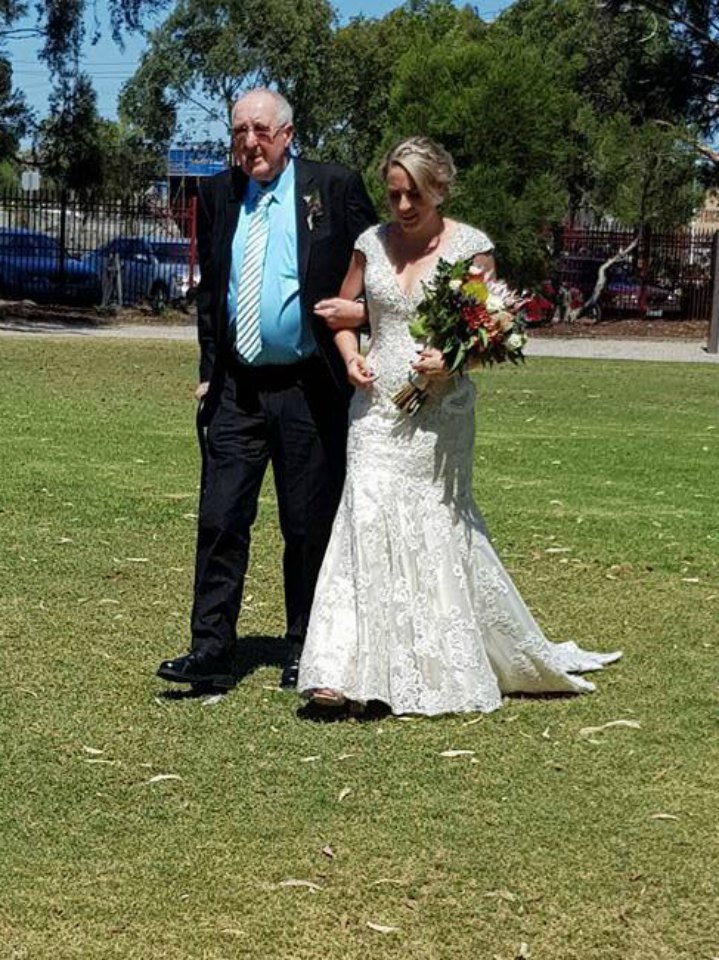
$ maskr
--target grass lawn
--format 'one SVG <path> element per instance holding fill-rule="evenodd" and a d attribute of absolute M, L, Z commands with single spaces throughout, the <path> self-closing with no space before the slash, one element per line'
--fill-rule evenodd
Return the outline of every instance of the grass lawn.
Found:
<path fill-rule="evenodd" d="M 224 699 L 168 698 L 154 671 L 159 660 L 186 649 L 198 473 L 193 421 L 194 347 L 188 344 L 2 338 L 0 552 L 2 671 L 0 781 L 0 957 L 18 960 L 181 960 L 496 960 L 708 960 L 719 955 L 717 896 L 717 672 L 719 589 L 719 371 L 709 366 L 533 360 L 525 368 L 482 373 L 475 487 L 498 549 L 549 636 L 605 649 L 624 648 L 625 659 L 597 677 L 598 693 L 576 698 L 512 698 L 494 715 L 322 724 L 298 717 L 296 699 L 275 689 L 279 669 L 271 663 L 283 628 L 278 536 L 270 484 L 261 506 L 241 633 L 261 640 L 267 660 Z M 642 725 L 580 733 L 620 718 Z M 448 749 L 474 751 L 455 758 L 439 756 Z"/>

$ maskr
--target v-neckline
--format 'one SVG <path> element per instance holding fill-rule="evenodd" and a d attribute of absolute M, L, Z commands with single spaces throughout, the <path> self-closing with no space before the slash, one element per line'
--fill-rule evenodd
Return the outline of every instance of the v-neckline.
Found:
<path fill-rule="evenodd" d="M 413 300 L 418 288 L 428 280 L 436 269 L 440 260 L 445 258 L 441 254 L 429 269 L 415 283 L 408 291 L 405 291 L 400 284 L 399 276 L 389 255 L 388 247 L 385 241 L 391 223 L 387 223 L 383 225 L 382 237 L 378 234 L 378 238 L 384 257 L 392 275 L 395 287 L 401 296 L 406 300 Z M 452 229 L 447 239 L 445 250 L 450 248 L 457 232 L 460 227 L 460 223 L 454 222 Z"/>

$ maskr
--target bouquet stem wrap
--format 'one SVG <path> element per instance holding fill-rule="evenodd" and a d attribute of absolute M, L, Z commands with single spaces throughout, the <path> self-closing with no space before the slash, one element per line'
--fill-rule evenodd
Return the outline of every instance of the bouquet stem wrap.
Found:
<path fill-rule="evenodd" d="M 429 381 L 425 375 L 412 371 L 408 376 L 407 382 L 393 395 L 392 399 L 396 406 L 410 417 L 417 414 L 427 398 L 427 388 Z"/>

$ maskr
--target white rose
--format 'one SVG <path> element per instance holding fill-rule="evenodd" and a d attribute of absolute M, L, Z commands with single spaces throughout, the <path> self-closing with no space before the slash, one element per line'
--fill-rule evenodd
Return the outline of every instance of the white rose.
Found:
<path fill-rule="evenodd" d="M 522 334 L 515 332 L 508 337 L 505 344 L 507 349 L 512 352 L 520 350 L 525 345 L 526 339 Z"/>
<path fill-rule="evenodd" d="M 459 279 L 454 279 L 449 282 L 449 287 L 453 292 L 457 292 L 461 289 L 462 285 L 462 281 Z"/>
<path fill-rule="evenodd" d="M 487 298 L 485 306 L 490 313 L 495 313 L 501 311 L 504 305 L 501 297 L 494 293 L 490 293 Z"/>

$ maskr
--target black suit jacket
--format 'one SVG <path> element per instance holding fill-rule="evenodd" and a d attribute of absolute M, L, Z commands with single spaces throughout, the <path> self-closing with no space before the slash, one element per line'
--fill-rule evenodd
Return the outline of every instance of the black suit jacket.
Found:
<path fill-rule="evenodd" d="M 376 214 L 360 176 L 344 167 L 295 158 L 295 175 L 299 282 L 303 320 L 310 325 L 322 356 L 328 365 L 338 389 L 344 393 L 347 388 L 346 371 L 334 344 L 332 335 L 322 320 L 313 314 L 313 305 L 320 299 L 337 295 L 350 261 L 355 239 L 368 227 L 376 222 Z M 216 381 L 233 349 L 228 337 L 227 295 L 231 265 L 232 244 L 248 180 L 239 167 L 233 167 L 202 183 L 198 198 L 197 238 L 201 278 L 198 290 L 198 334 L 200 346 L 200 381 Z"/>

